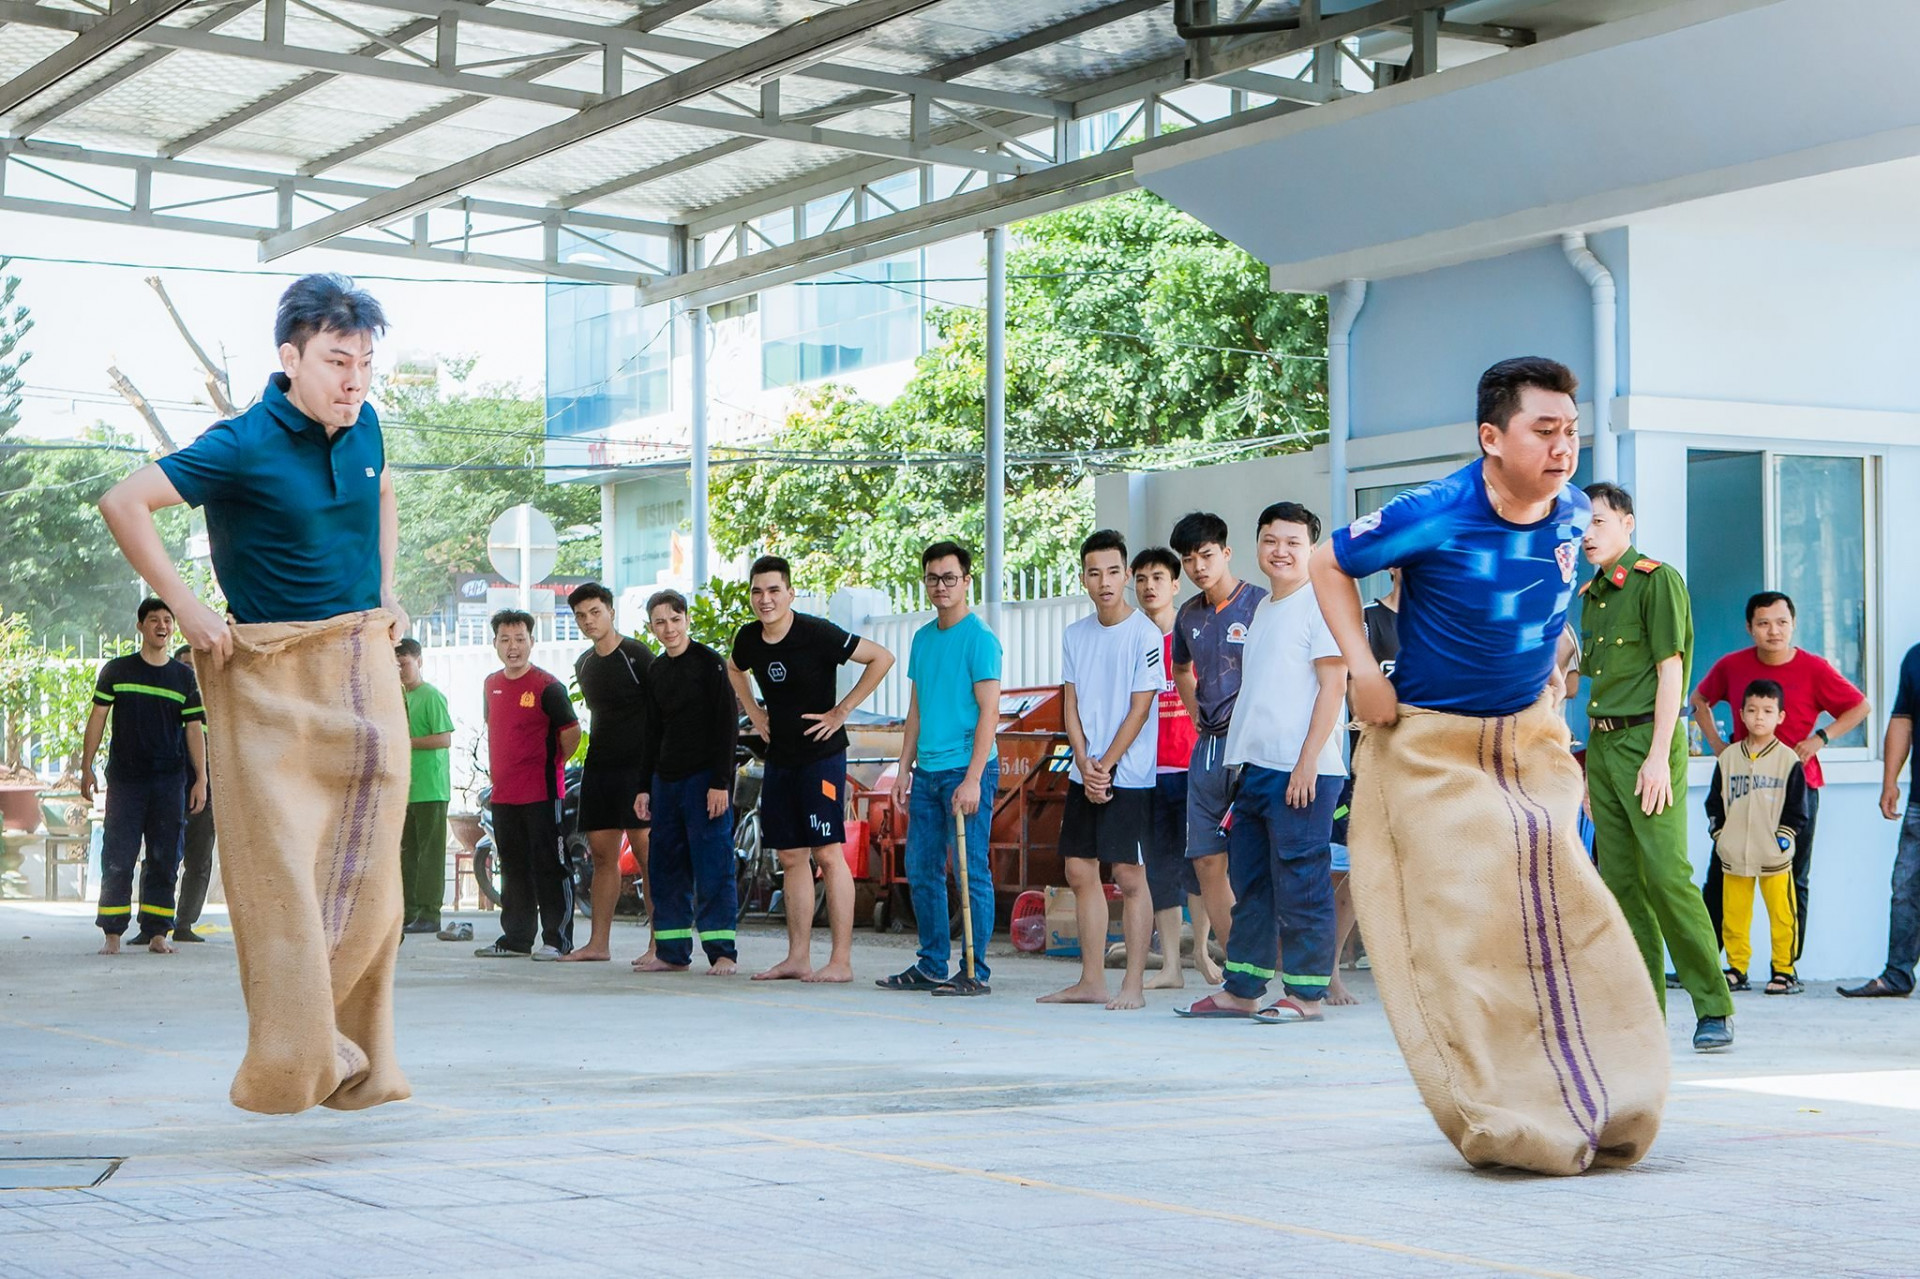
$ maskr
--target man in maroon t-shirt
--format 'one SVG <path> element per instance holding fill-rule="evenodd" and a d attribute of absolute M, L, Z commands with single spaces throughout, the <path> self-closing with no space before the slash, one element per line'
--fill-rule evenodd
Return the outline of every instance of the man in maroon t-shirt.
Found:
<path fill-rule="evenodd" d="M 530 663 L 534 619 L 524 611 L 502 610 L 491 617 L 494 645 L 504 668 L 486 678 L 483 707 L 489 748 L 492 830 L 500 874 L 502 935 L 495 944 L 475 950 L 477 957 L 558 960 L 572 950 L 573 884 L 560 847 L 559 816 L 563 769 L 579 742 L 581 730 L 564 683 Z M 536 913 L 542 945 L 535 950 Z"/>
<path fill-rule="evenodd" d="M 1714 705 L 1725 701 L 1732 709 L 1732 738 L 1738 742 L 1746 733 L 1738 711 L 1748 685 L 1758 679 L 1776 680 L 1785 692 L 1784 719 L 1778 730 L 1778 739 L 1797 750 L 1807 782 L 1807 824 L 1792 861 L 1797 923 L 1792 959 L 1798 960 L 1803 949 L 1807 923 L 1809 872 L 1822 775 L 1818 752 L 1834 739 L 1841 738 L 1865 721 L 1871 710 L 1864 693 L 1822 657 L 1793 647 L 1796 612 L 1791 598 L 1776 590 L 1752 595 L 1746 606 L 1747 626 L 1756 646 L 1720 657 L 1701 681 L 1692 698 L 1692 709 L 1709 757 L 1717 757 L 1727 744 L 1720 736 L 1713 715 Z M 1718 858 L 1710 858 L 1703 893 L 1716 937 L 1721 936 L 1721 873 Z M 1815 726 L 1823 712 L 1833 720 L 1823 728 Z"/>

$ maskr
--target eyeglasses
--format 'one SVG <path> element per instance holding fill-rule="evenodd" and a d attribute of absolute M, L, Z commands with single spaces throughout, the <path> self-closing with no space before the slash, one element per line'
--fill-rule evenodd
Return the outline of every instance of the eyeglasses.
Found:
<path fill-rule="evenodd" d="M 964 575 L 955 573 L 938 574 L 927 574 L 923 579 L 923 583 L 928 589 L 941 588 L 951 589 L 957 586 L 965 579 Z"/>

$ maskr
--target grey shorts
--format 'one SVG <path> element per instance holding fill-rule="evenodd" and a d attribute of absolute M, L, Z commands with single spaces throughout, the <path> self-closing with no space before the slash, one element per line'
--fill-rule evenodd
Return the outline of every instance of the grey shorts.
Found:
<path fill-rule="evenodd" d="M 1190 860 L 1210 855 L 1227 853 L 1227 842 L 1218 829 L 1228 807 L 1229 776 L 1224 760 L 1225 736 L 1201 734 L 1195 745 L 1188 773 L 1186 857 Z"/>

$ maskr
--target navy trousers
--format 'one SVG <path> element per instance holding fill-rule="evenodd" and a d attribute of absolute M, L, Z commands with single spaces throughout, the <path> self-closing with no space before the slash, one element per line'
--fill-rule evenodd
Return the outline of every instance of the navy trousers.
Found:
<path fill-rule="evenodd" d="M 722 788 L 710 770 L 673 782 L 656 775 L 652 780 L 652 832 L 648 868 L 653 880 L 653 936 L 657 957 L 666 964 L 685 965 L 691 962 L 692 941 L 697 932 L 708 962 L 736 958 L 737 889 L 731 805 L 716 818 L 706 816 L 707 791 Z"/>
<path fill-rule="evenodd" d="M 107 780 L 102 852 L 102 880 L 95 922 L 107 935 L 118 936 L 125 932 L 132 914 L 132 885 L 143 842 L 146 850 L 140 888 L 140 932 L 164 934 L 172 930 L 175 913 L 175 886 L 179 870 L 186 813 L 187 782 L 181 772 L 172 772 L 155 778 Z"/>
<path fill-rule="evenodd" d="M 1335 923 L 1330 846 L 1333 816 L 1341 790 L 1339 777 L 1319 776 L 1314 800 L 1307 808 L 1291 808 L 1285 799 L 1290 773 L 1248 765 L 1233 803 L 1228 848 L 1230 881 L 1236 896 L 1227 949 L 1225 992 L 1241 998 L 1259 999 L 1277 974 L 1291 997 L 1311 1002 L 1324 999 L 1333 971 Z"/>

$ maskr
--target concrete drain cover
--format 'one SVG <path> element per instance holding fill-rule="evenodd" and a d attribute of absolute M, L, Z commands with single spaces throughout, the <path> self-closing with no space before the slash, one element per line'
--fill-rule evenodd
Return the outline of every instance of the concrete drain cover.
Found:
<path fill-rule="evenodd" d="M 67 1158 L 63 1159 L 0 1157 L 0 1191 L 31 1190 L 84 1189 L 98 1186 L 112 1175 L 125 1160 L 118 1158 Z"/>

